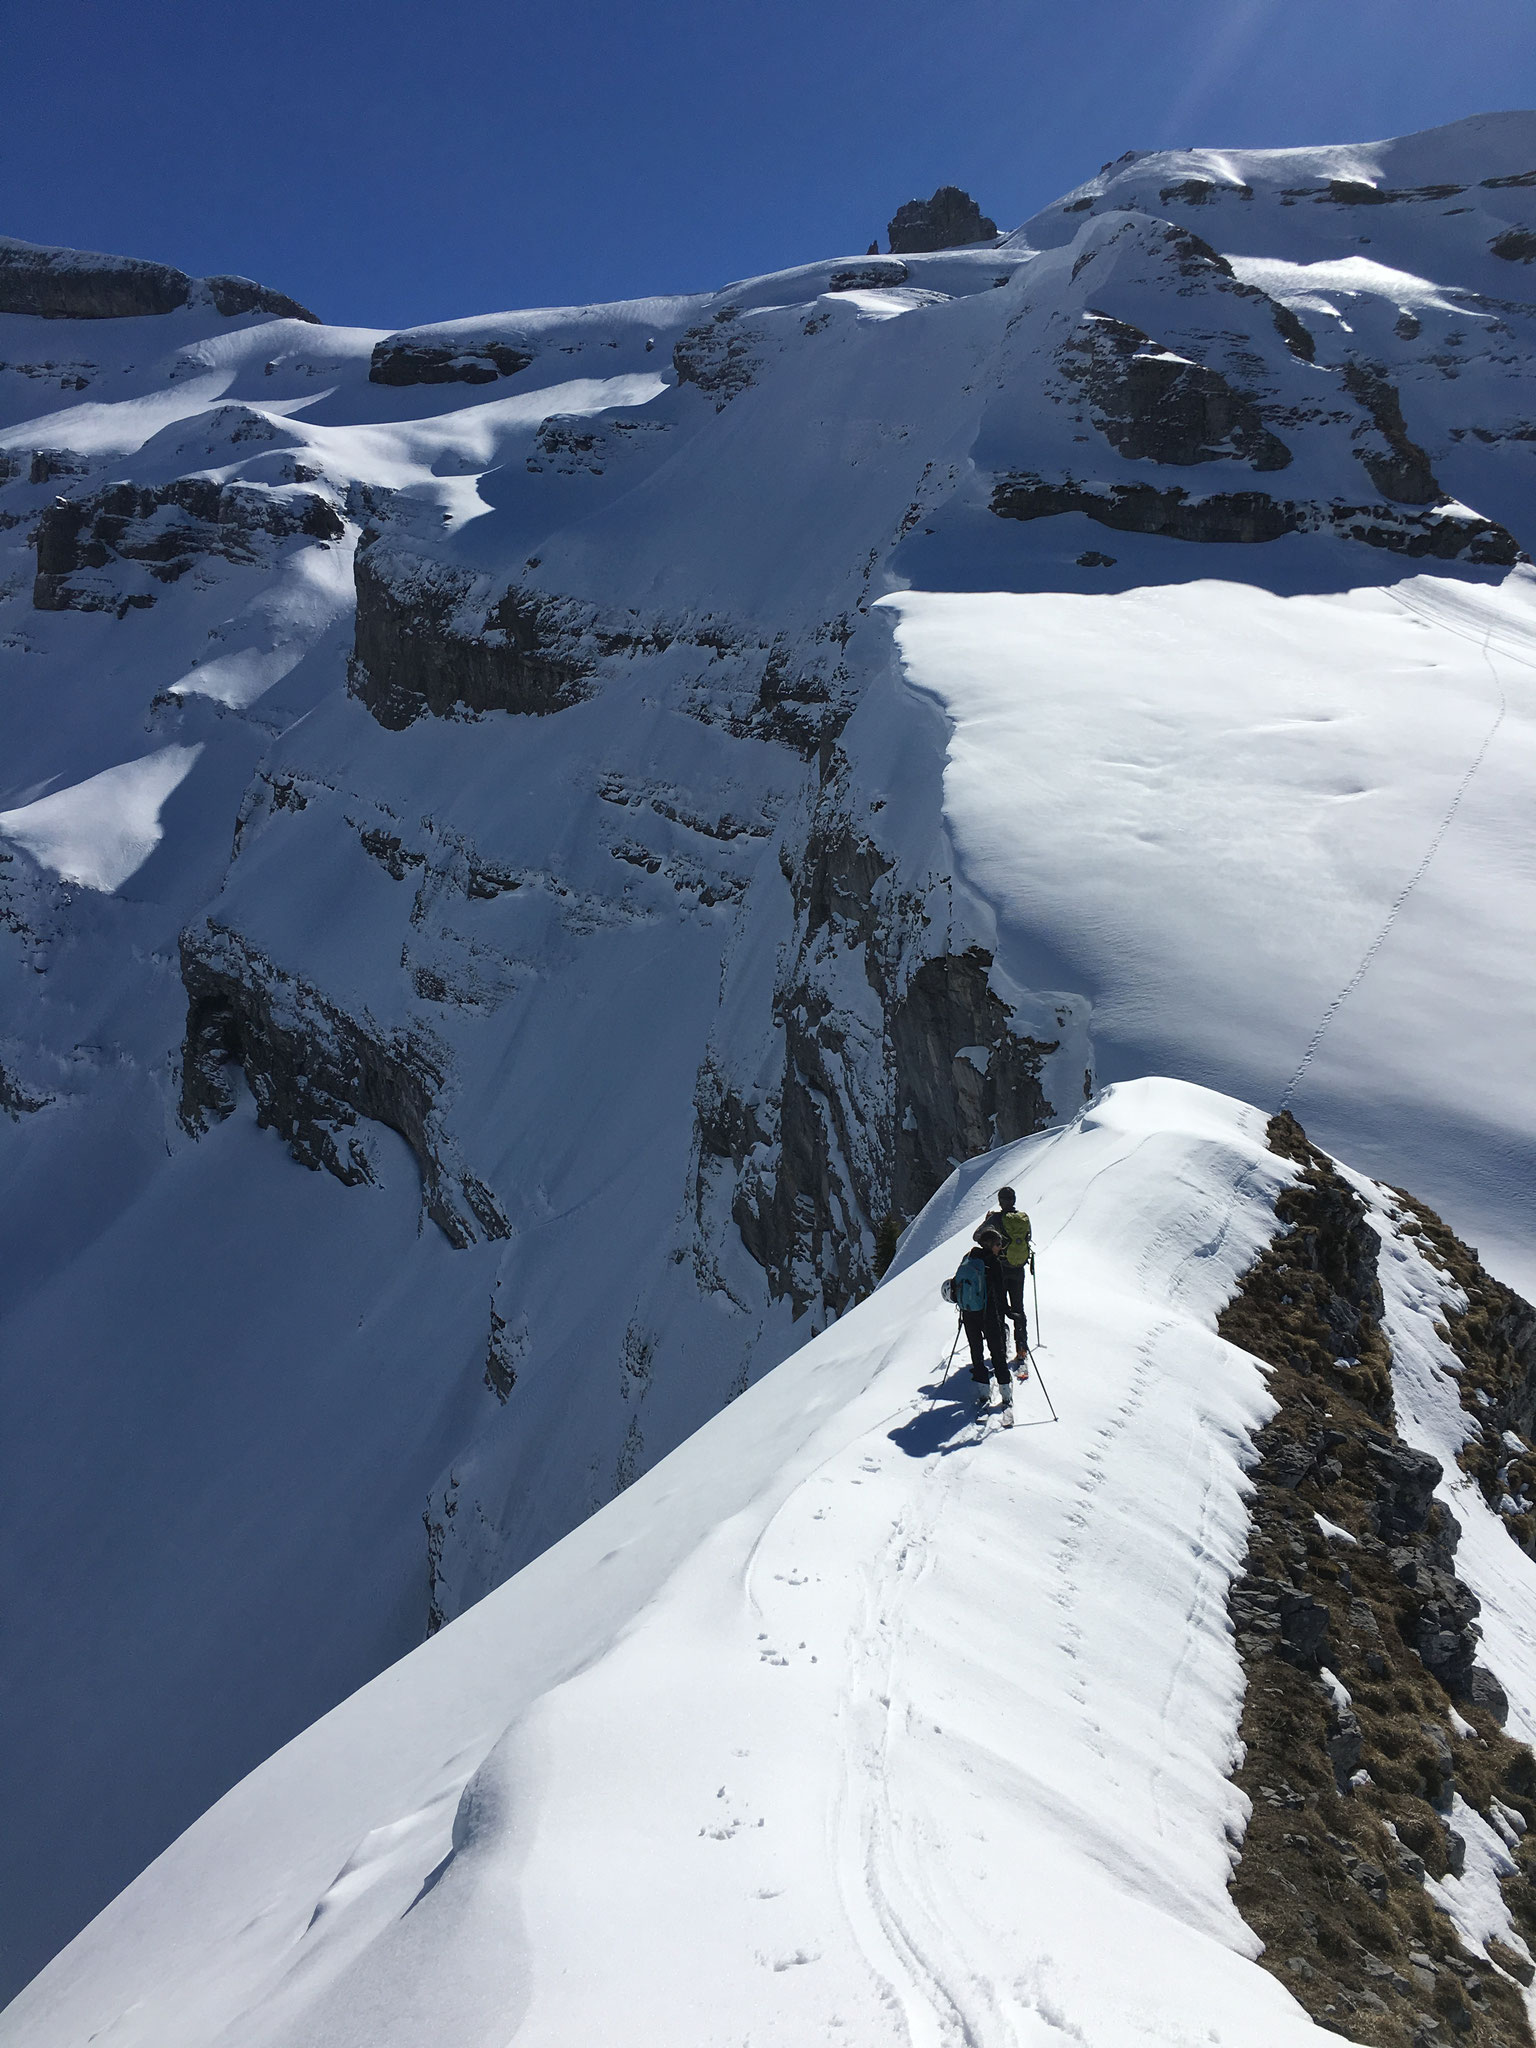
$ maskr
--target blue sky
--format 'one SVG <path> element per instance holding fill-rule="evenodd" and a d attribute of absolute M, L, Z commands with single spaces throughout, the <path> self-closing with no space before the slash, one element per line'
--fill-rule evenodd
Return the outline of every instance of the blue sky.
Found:
<path fill-rule="evenodd" d="M 1536 0 L 1102 0 L 1090 7 L 1008 0 L 889 0 L 879 7 L 826 0 L 654 0 L 644 9 L 607 0 L 464 0 L 433 8 L 414 0 L 267 0 L 235 7 L 226 0 L 0 0 L 5 119 L 0 129 L 0 233 L 163 258 L 192 271 L 237 270 L 292 293 L 332 320 L 387 326 L 504 308 L 700 288 L 814 257 L 864 249 L 901 201 L 955 181 L 1009 227 L 1128 147 L 1281 145 L 1376 137 L 1536 100 Z"/>

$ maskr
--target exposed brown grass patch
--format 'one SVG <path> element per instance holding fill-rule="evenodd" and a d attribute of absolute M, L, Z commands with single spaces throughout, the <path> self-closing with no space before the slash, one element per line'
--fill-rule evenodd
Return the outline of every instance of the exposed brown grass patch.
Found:
<path fill-rule="evenodd" d="M 1456 1523 L 1431 1497 L 1441 1468 L 1397 1439 L 1375 1261 L 1380 1244 L 1358 1199 L 1288 1115 L 1271 1121 L 1270 1146 L 1303 1168 L 1276 1206 L 1282 1227 L 1219 1320 L 1222 1334 L 1267 1362 L 1279 1411 L 1261 1435 L 1249 1556 L 1230 1605 L 1248 1678 L 1238 1779 L 1254 1810 L 1231 1889 L 1239 1910 L 1265 1943 L 1264 1963 L 1322 2026 L 1377 2048 L 1528 2048 L 1532 2040 L 1519 1983 L 1531 1964 L 1508 1944 L 1471 1956 L 1423 1883 L 1458 1868 L 1464 1846 L 1449 1823 L 1453 1790 L 1486 1815 L 1498 1800 L 1508 1828 L 1536 1823 L 1536 1758 L 1509 1738 L 1478 1697 L 1498 1702 L 1475 1660 L 1477 1602 L 1455 1576 Z M 1536 1940 L 1536 1891 L 1522 1874 L 1504 1885 L 1516 1927 Z M 1324 1669 L 1344 1684 L 1348 1705 L 1331 1693 Z M 1327 1537 L 1318 1515 L 1355 1540 Z M 1456 1734 L 1453 1710 L 1474 1734 Z"/>

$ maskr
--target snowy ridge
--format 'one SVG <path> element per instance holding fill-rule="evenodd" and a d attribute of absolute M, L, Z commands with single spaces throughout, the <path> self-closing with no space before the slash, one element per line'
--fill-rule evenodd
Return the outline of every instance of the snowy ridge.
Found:
<path fill-rule="evenodd" d="M 1413 135 L 1370 142 L 1273 150 L 1211 149 L 1126 154 L 1004 239 L 1003 247 L 1048 248 L 1071 242 L 1084 214 L 1123 210 L 1210 221 L 1213 240 L 1225 250 L 1242 251 L 1249 209 L 1267 214 L 1261 232 L 1267 239 L 1279 232 L 1313 260 L 1319 239 L 1357 248 L 1363 235 L 1395 239 L 1404 230 L 1433 256 L 1422 274 L 1481 291 L 1508 289 L 1509 265 L 1522 258 L 1494 256 L 1489 243 L 1529 225 L 1525 196 L 1533 188 L 1529 111 L 1487 113 Z M 1278 224 L 1273 207 L 1289 214 L 1289 225 Z"/>
<path fill-rule="evenodd" d="M 1159 2042 L 1300 2042 L 1311 2024 L 1262 1971 L 1224 1889 L 1243 1804 L 1228 1782 L 1243 1682 L 1225 1619 L 1225 1589 L 1245 1546 L 1243 1457 L 1269 1407 L 1258 1366 L 1214 1336 L 1214 1315 L 1272 1227 L 1272 1198 L 1289 1176 L 1254 1111 L 1188 1086 L 1151 1082 L 1114 1089 L 1062 1133 L 997 1154 L 987 1178 L 1010 1178 L 1037 1222 L 1052 1389 L 1064 1420 L 977 1442 L 968 1407 L 938 1393 L 952 1323 L 936 1292 L 982 1206 L 981 1193 L 939 1195 L 921 1227 L 935 1246 L 506 1587 L 293 1743 L 209 1813 L 41 1977 L 9 2015 L 17 2044 L 72 2043 L 108 2026 L 115 2043 L 404 2042 L 781 2039 Z M 1045 1418 L 1038 1387 L 1024 1387 L 1020 1422 Z"/>
<path fill-rule="evenodd" d="M 13 1986 L 254 1764 L 601 1507 L 870 1287 L 877 1227 L 911 1220 L 955 1162 L 1069 1117 L 1101 1080 L 1168 1071 L 1270 1105 L 1307 1060 L 1294 1105 L 1319 1142 L 1435 1203 L 1516 1283 L 1526 1278 L 1536 1172 L 1527 811 L 1536 755 L 1531 264 L 1536 119 L 1504 115 L 1358 149 L 1135 158 L 995 245 L 894 259 L 834 258 L 692 297 L 503 313 L 388 334 L 185 301 L 150 318 L 0 317 L 0 1106 L 0 1354 L 7 1362 L 3 1542 L 20 1592 L 0 1747 L 19 1854 L 5 1875 L 3 1983 Z"/>

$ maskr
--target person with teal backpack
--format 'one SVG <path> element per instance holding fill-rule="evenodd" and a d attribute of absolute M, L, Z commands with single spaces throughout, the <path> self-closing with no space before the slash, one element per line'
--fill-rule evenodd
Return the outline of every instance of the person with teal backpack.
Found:
<path fill-rule="evenodd" d="M 1004 1241 L 996 1230 L 984 1225 L 976 1232 L 976 1241 L 959 1266 L 950 1285 L 950 1296 L 959 1310 L 971 1352 L 971 1376 L 983 1407 L 990 1405 L 991 1376 L 996 1377 L 1004 1409 L 1012 1408 L 1012 1375 L 1007 1361 L 1005 1264 L 1001 1256 Z M 991 1375 L 987 1367 L 986 1352 L 991 1355 Z"/>
<path fill-rule="evenodd" d="M 1004 1186 L 997 1191 L 998 1208 L 985 1217 L 983 1227 L 994 1230 L 1002 1242 L 1006 1312 L 1012 1323 L 1015 1341 L 1015 1370 L 1021 1378 L 1027 1375 L 1028 1328 L 1023 1294 L 1025 1273 L 1033 1269 L 1032 1234 L 1029 1216 L 1017 1208 L 1015 1189 Z"/>

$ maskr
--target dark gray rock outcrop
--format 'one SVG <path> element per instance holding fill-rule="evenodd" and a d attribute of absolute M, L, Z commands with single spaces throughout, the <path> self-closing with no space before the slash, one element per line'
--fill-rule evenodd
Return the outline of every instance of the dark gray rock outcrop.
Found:
<path fill-rule="evenodd" d="M 678 384 L 691 384 L 714 398 L 717 412 L 752 384 L 759 363 L 753 353 L 753 332 L 740 324 L 740 310 L 732 305 L 718 309 L 710 320 L 687 330 L 674 347 L 673 362 Z"/>
<path fill-rule="evenodd" d="M 372 383 L 398 387 L 452 383 L 485 384 L 518 374 L 536 359 L 533 349 L 513 343 L 492 340 L 460 343 L 404 333 L 387 337 L 373 348 L 368 377 Z"/>
<path fill-rule="evenodd" d="M 509 589 L 468 631 L 459 623 L 472 580 L 437 564 L 415 564 L 400 582 L 386 576 L 363 547 L 356 562 L 357 615 L 355 649 L 349 667 L 349 689 L 386 729 L 400 731 L 424 715 L 451 717 L 497 712 L 544 715 L 580 701 L 588 692 L 590 665 L 559 608 L 529 593 Z"/>
<path fill-rule="evenodd" d="M 530 473 L 603 475 L 612 462 L 621 458 L 627 449 L 653 442 L 670 431 L 671 422 L 639 415 L 625 416 L 609 414 L 598 420 L 587 414 L 546 416 L 535 434 L 533 450 L 525 462 Z"/>
<path fill-rule="evenodd" d="M 995 222 L 981 214 L 979 206 L 967 193 L 954 186 L 940 186 L 929 200 L 911 200 L 900 207 L 887 226 L 888 246 L 892 254 L 923 253 L 990 240 L 999 234 Z"/>
<path fill-rule="evenodd" d="M 1368 1462 L 1376 1478 L 1376 1532 L 1389 1542 L 1422 1532 L 1428 1525 L 1434 1492 L 1444 1475 L 1441 1462 L 1430 1454 L 1380 1436 L 1367 1438 L 1365 1448 Z"/>
<path fill-rule="evenodd" d="M 1514 1540 L 1529 1553 L 1536 1553 L 1536 1324 L 1536 1308 L 1483 1269 L 1477 1255 L 1427 1206 L 1400 1192 L 1399 1228 L 1459 1288 L 1465 1307 L 1446 1302 L 1440 1334 L 1459 1360 L 1456 1383 L 1466 1418 L 1466 1436 L 1458 1458 Z"/>
<path fill-rule="evenodd" d="M 879 1034 L 829 989 L 821 969 L 827 957 L 863 953 L 869 974 L 869 952 L 890 915 L 890 860 L 865 833 L 855 831 L 831 794 L 813 817 L 798 860 L 780 857 L 795 901 L 795 953 L 786 962 L 774 994 L 774 1018 L 782 1037 L 783 1065 L 777 1086 L 760 1102 L 743 1102 L 707 1061 L 695 1099 L 701 1175 L 709 1159 L 729 1161 L 736 1179 L 730 1214 L 746 1248 L 766 1273 L 772 1295 L 790 1298 L 796 1317 L 815 1306 L 837 1316 L 871 1284 L 862 1222 L 884 1212 L 890 1112 L 877 1083 L 873 1096 L 866 1089 L 884 1066 Z"/>
<path fill-rule="evenodd" d="M 989 507 L 999 517 L 1025 521 L 1077 511 L 1112 529 L 1200 542 L 1251 543 L 1272 540 L 1301 529 L 1297 508 L 1262 491 L 1219 492 L 1193 498 L 1183 485 L 1160 486 L 1149 483 L 1089 483 L 1066 476 L 1053 480 L 1027 473 L 1016 473 L 997 480 Z"/>
<path fill-rule="evenodd" d="M 834 622 L 818 631 L 816 639 L 832 642 L 831 658 L 821 658 L 803 645 L 794 651 L 780 638 L 768 650 L 752 708 L 743 716 L 729 720 L 729 728 L 739 736 L 775 741 L 796 751 L 807 760 L 826 759 L 852 711 L 848 672 L 837 657 L 844 622 Z"/>
<path fill-rule="evenodd" d="M 232 1113 L 236 1102 L 229 1069 L 240 1068 L 257 1104 L 257 1123 L 278 1132 L 299 1164 L 329 1172 L 349 1187 L 377 1179 L 362 1123 L 370 1120 L 395 1130 L 407 1143 L 420 1170 L 425 1211 L 455 1247 L 509 1235 L 509 1225 L 489 1189 L 462 1165 L 442 1122 L 437 1101 L 450 1071 L 450 1055 L 422 1027 L 379 1029 L 366 1017 L 353 1016 L 302 978 L 287 972 L 232 930 L 210 921 L 180 938 L 181 971 L 188 1004 L 182 1059 L 180 1122 L 194 1137 Z"/>
<path fill-rule="evenodd" d="M 7 1071 L 4 1065 L 0 1063 L 0 1113 L 17 1122 L 22 1116 L 34 1114 L 49 1106 L 56 1099 L 50 1094 L 38 1093 L 22 1082 L 19 1076 Z"/>
<path fill-rule="evenodd" d="M 202 292 L 211 300 L 216 311 L 226 318 L 236 318 L 256 313 L 264 313 L 273 317 L 298 319 L 310 324 L 321 324 L 319 317 L 292 298 L 238 274 L 217 274 L 193 281 L 188 303 L 196 304 Z"/>
<path fill-rule="evenodd" d="M 114 610 L 118 615 L 154 604 L 153 591 L 123 588 L 120 581 L 99 574 L 125 561 L 144 565 L 153 581 L 169 585 L 185 574 L 199 557 L 214 555 L 246 566 L 260 561 L 259 538 L 280 539 L 299 534 L 334 542 L 346 532 L 343 518 L 328 498 L 308 491 L 281 491 L 193 476 L 154 488 L 118 482 L 87 498 L 58 500 L 41 515 L 36 532 L 37 563 L 32 602 L 39 611 Z"/>
<path fill-rule="evenodd" d="M 889 1014 L 889 1042 L 895 1084 L 892 1207 L 903 1217 L 914 1217 L 958 1162 L 1041 1128 L 1054 1114 L 1040 1079 L 1043 1063 L 1059 1044 L 1016 1032 L 1011 1012 L 989 985 L 992 956 L 980 947 L 929 957 L 919 966 Z"/>
<path fill-rule="evenodd" d="M 906 282 L 909 276 L 908 266 L 899 262 L 890 261 L 863 264 L 835 270 L 830 274 L 827 290 L 833 294 L 856 290 L 887 289 L 898 287 Z"/>
<path fill-rule="evenodd" d="M 1162 188 L 1159 196 L 1161 205 L 1180 204 L 1192 206 L 1208 204 L 1217 199 L 1231 197 L 1252 201 L 1254 194 L 1253 187 L 1245 183 L 1233 184 L 1200 177 L 1191 177 Z"/>
<path fill-rule="evenodd" d="M 697 1165 L 694 1206 L 702 1227 L 716 1172 L 729 1168 L 734 1184 L 730 1216 L 775 1296 L 789 1298 L 797 1317 L 812 1308 L 836 1315 L 867 1292 L 877 1274 L 876 1220 L 895 1228 L 915 1214 L 961 1159 L 1041 1128 L 1056 1112 L 1041 1086 L 1042 1065 L 1058 1044 L 1029 1037 L 990 985 L 991 956 L 978 947 L 952 954 L 922 953 L 922 907 L 898 889 L 891 859 L 839 809 L 835 769 L 799 857 L 784 868 L 796 901 L 796 941 L 774 997 L 784 1059 L 776 1085 L 750 1100 L 733 1088 L 712 1057 L 704 1062 L 695 1096 Z M 840 990 L 850 954 L 879 1002 L 877 1020 Z"/>
<path fill-rule="evenodd" d="M 1027 521 L 1077 511 L 1112 529 L 1198 542 L 1257 544 L 1293 533 L 1328 531 L 1405 557 L 1464 561 L 1478 566 L 1513 567 L 1525 557 L 1513 536 L 1500 524 L 1450 504 L 1404 509 L 1388 504 L 1321 503 L 1283 499 L 1260 491 L 1221 492 L 1195 497 L 1182 485 L 1086 482 L 1066 475 L 1053 479 L 1021 471 L 997 479 L 989 505 L 996 516 Z"/>
<path fill-rule="evenodd" d="M 164 315 L 202 300 L 228 319 L 258 313 L 318 324 L 316 316 L 293 299 L 241 276 L 219 275 L 197 280 L 176 267 L 147 260 L 34 244 L 0 236 L 0 312 L 54 319 L 97 319 Z"/>
<path fill-rule="evenodd" d="M 1220 373 L 1161 346 L 1131 324 L 1099 314 L 1085 321 L 1057 356 L 1064 374 L 1082 388 L 1097 428 L 1123 458 L 1187 466 L 1224 459 L 1245 461 L 1255 471 L 1275 471 L 1289 466 L 1292 453 L 1265 424 L 1255 397 L 1234 388 Z"/>
<path fill-rule="evenodd" d="M 1409 437 L 1397 391 L 1380 366 L 1355 363 L 1346 366 L 1342 377 L 1347 391 L 1364 409 L 1375 433 L 1357 431 L 1355 452 L 1378 491 L 1392 502 L 1416 506 L 1429 506 L 1445 502 L 1447 495 L 1434 476 L 1427 453 Z"/>

